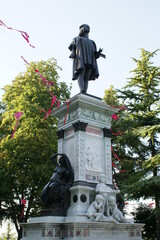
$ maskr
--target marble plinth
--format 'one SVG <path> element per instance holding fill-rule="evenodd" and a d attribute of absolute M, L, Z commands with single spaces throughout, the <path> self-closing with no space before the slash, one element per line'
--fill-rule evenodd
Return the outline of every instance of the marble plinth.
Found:
<path fill-rule="evenodd" d="M 81 222 L 76 221 L 72 222 L 67 222 L 67 217 L 63 218 L 64 217 L 39 217 L 35 218 L 31 218 L 30 222 L 21 224 L 23 227 L 23 235 L 22 240 L 36 240 L 36 239 L 40 240 L 44 239 L 53 240 L 64 239 L 69 240 L 73 240 L 75 239 L 80 240 L 84 239 L 89 240 L 95 240 L 99 239 L 104 240 L 142 240 L 141 233 L 142 224 L 117 223 L 101 222 L 90 222 L 86 219 L 84 222 L 85 217 Z"/>

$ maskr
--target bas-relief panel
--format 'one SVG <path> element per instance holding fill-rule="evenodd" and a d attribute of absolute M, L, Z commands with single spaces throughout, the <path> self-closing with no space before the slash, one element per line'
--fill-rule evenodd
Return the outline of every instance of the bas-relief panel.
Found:
<path fill-rule="evenodd" d="M 102 141 L 102 137 L 100 136 L 92 135 L 88 133 L 86 135 L 86 149 L 85 153 L 86 161 L 86 170 L 90 171 L 98 172 L 102 172 L 103 165 L 102 164 L 102 156 L 103 158 L 102 150 L 103 152 L 102 145 L 103 147 Z"/>

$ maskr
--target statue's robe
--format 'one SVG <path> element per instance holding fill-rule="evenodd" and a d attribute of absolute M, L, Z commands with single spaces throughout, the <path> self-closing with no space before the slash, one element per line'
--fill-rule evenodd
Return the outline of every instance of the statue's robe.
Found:
<path fill-rule="evenodd" d="M 95 42 L 89 39 L 90 38 L 83 37 L 77 36 L 79 37 L 74 38 L 72 42 L 69 47 L 69 48 L 72 52 L 73 64 L 73 75 L 72 80 L 76 80 L 78 77 L 79 73 L 80 73 L 85 69 L 83 68 L 92 69 L 92 71 L 89 79 L 87 80 L 94 80 L 99 77 L 99 73 L 98 69 L 97 60 L 96 60 L 99 56 L 97 52 L 96 46 Z"/>

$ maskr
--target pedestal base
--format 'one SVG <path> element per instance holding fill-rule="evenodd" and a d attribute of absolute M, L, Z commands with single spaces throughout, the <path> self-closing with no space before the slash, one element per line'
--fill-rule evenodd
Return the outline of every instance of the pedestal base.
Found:
<path fill-rule="evenodd" d="M 61 217 L 38 217 L 36 218 L 31 218 L 30 222 L 21 224 L 23 228 L 23 235 L 22 240 L 37 240 L 35 239 L 41 240 L 48 239 L 56 240 L 60 239 L 73 240 L 75 239 L 80 240 L 95 240 L 99 239 L 104 240 L 142 240 L 141 233 L 142 224 L 135 224 L 126 223 L 128 224 L 120 223 L 98 222 L 89 222 L 86 217 L 86 222 L 67 222 L 67 218 Z"/>

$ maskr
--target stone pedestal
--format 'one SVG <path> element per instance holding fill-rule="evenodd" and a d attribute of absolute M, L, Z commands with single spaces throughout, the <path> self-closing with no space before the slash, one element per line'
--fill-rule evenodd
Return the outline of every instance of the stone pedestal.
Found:
<path fill-rule="evenodd" d="M 65 153 L 69 158 L 71 162 L 74 172 L 74 182 L 83 181 L 89 183 L 97 183 L 99 175 L 102 173 L 106 175 L 107 184 L 112 184 L 112 173 L 111 150 L 111 115 L 117 112 L 112 108 L 104 102 L 99 98 L 85 94 L 79 94 L 70 99 L 68 112 L 66 121 L 64 126 L 64 121 L 66 116 L 67 108 L 67 103 L 61 105 L 59 109 L 54 110 L 53 114 L 58 118 L 58 153 Z"/>
<path fill-rule="evenodd" d="M 32 218 L 30 222 L 22 224 L 23 228 L 23 236 L 22 240 L 37 240 L 35 239 L 41 240 L 48 239 L 56 240 L 60 239 L 73 240 L 75 239 L 80 240 L 95 240 L 99 239 L 104 240 L 142 240 L 141 233 L 142 224 L 127 224 L 121 223 L 95 222 L 84 221 L 78 222 L 65 222 L 65 218 L 59 217 L 40 217 L 36 218 Z"/>
<path fill-rule="evenodd" d="M 130 239 L 141 240 L 141 224 L 120 223 L 110 222 L 96 222 L 92 219 L 87 218 L 85 214 L 89 206 L 95 199 L 96 193 L 95 188 L 99 180 L 100 173 L 106 175 L 106 184 L 111 188 L 107 194 L 113 196 L 117 195 L 117 191 L 112 189 L 112 169 L 111 146 L 111 116 L 116 113 L 116 110 L 112 108 L 99 98 L 86 94 L 79 94 L 70 99 L 68 108 L 66 103 L 62 104 L 59 109 L 54 110 L 53 114 L 58 120 L 58 153 L 63 153 L 67 155 L 71 163 L 74 173 L 74 181 L 72 186 L 70 189 L 70 206 L 68 209 L 66 216 L 43 216 L 35 218 L 31 218 L 30 222 L 21 224 L 23 228 L 23 240 L 48 239 L 66 239 L 70 240 L 76 239 L 80 240 L 86 238 L 89 240 L 97 239 L 120 240 Z"/>
<path fill-rule="evenodd" d="M 95 198 L 95 194 L 94 190 L 97 183 L 98 183 L 100 174 L 104 174 L 106 177 L 106 183 L 110 186 L 112 186 L 112 171 L 111 148 L 111 116 L 117 112 L 116 110 L 112 108 L 99 98 L 86 94 L 79 94 L 70 99 L 68 113 L 66 119 L 67 103 L 61 105 L 59 109 L 54 110 L 53 115 L 57 117 L 58 121 L 58 153 L 65 153 L 70 160 L 74 173 L 74 180 L 73 187 L 70 189 L 71 193 L 71 207 L 68 209 L 67 216 L 76 216 L 85 212 L 90 204 Z"/>

